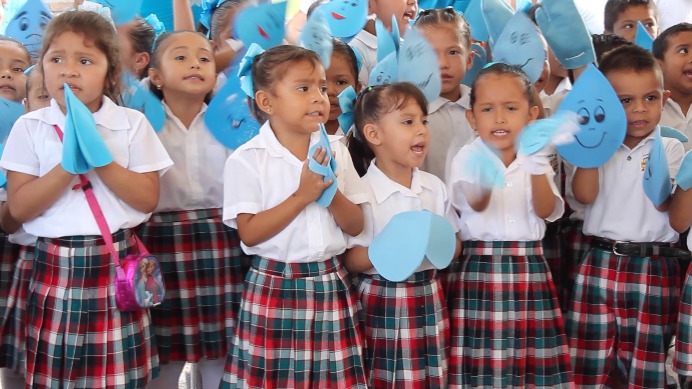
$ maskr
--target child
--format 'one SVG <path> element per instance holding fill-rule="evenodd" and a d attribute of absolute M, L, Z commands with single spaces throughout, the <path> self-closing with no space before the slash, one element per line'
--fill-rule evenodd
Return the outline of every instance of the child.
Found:
<path fill-rule="evenodd" d="M 346 250 L 346 235 L 356 236 L 363 230 L 363 214 L 359 204 L 367 201 L 367 194 L 354 168 L 346 148 L 334 136 L 328 139 L 337 163 L 336 170 L 338 189 L 330 205 L 326 209 L 315 202 L 331 183 L 309 169 L 307 158 L 312 157 L 324 166 L 329 159 L 324 148 L 317 148 L 311 157 L 307 150 L 319 140 L 318 125 L 326 121 L 329 107 L 325 74 L 316 53 L 302 48 L 284 45 L 272 48 L 254 58 L 252 73 L 255 112 L 260 120 L 266 120 L 258 135 L 240 147 L 229 158 L 224 169 L 224 223 L 238 229 L 244 252 L 255 257 L 245 281 L 240 313 L 227 363 L 222 388 L 309 387 L 366 388 L 362 359 L 362 342 L 356 316 L 356 298 L 350 278 L 336 257 Z"/>
<path fill-rule="evenodd" d="M 123 68 L 129 71 L 138 79 L 142 79 L 148 75 L 149 64 L 152 50 L 156 36 L 154 29 L 148 22 L 141 17 L 137 16 L 134 20 L 124 24 L 116 26 L 118 34 L 120 53 Z"/>
<path fill-rule="evenodd" d="M 360 92 L 360 84 L 358 81 L 358 65 L 356 56 L 352 48 L 339 39 L 333 38 L 333 49 L 329 69 L 326 70 L 327 86 L 327 93 L 329 100 L 330 107 L 328 120 L 325 125 L 328 134 L 343 136 L 351 129 L 342 129 L 339 124 L 338 119 L 342 112 L 339 104 L 338 95 L 349 86 L 353 87 L 356 92 Z"/>
<path fill-rule="evenodd" d="M 668 222 L 668 199 L 657 208 L 646 196 L 643 188 L 644 170 L 657 133 L 663 105 L 669 94 L 664 90 L 661 70 L 652 55 L 643 48 L 632 45 L 617 48 L 605 55 L 600 63 L 600 68 L 619 97 L 627 116 L 627 132 L 623 144 L 603 166 L 590 169 L 576 168 L 572 184 L 575 199 L 586 206 L 583 232 L 591 237 L 591 248 L 581 261 L 574 287 L 571 307 L 567 320 L 567 331 L 571 345 L 576 384 L 654 388 L 666 387 L 665 359 L 675 325 L 679 293 L 678 258 L 686 252 L 671 247 L 679 238 Z M 684 153 L 683 145 L 676 139 L 662 138 L 671 177 L 675 177 Z"/>
<path fill-rule="evenodd" d="M 418 11 L 417 0 L 369 0 L 369 13 L 382 21 L 384 25 L 387 29 L 391 30 L 391 25 L 392 15 L 396 18 L 399 29 L 400 36 L 403 37 L 410 21 L 416 17 Z M 353 39 L 349 44 L 360 52 L 363 63 L 359 75 L 359 80 L 364 86 L 368 84 L 370 73 L 377 63 L 377 40 L 375 28 L 375 20 L 370 18 L 365 26 Z"/>
<path fill-rule="evenodd" d="M 151 310 L 161 362 L 164 366 L 158 379 L 150 387 L 169 388 L 175 386 L 185 362 L 197 362 L 206 387 L 218 388 L 223 372 L 224 357 L 230 349 L 230 342 L 237 316 L 245 271 L 243 267 L 247 262 L 241 251 L 236 230 L 224 226 L 221 217 L 223 186 L 223 167 L 231 151 L 218 142 L 203 122 L 207 107 L 205 100 L 215 86 L 216 72 L 212 46 L 203 35 L 188 30 L 162 34 L 157 40 L 149 74 L 152 91 L 162 98 L 167 119 L 159 137 L 175 164 L 161 180 L 161 192 L 157 208 L 149 221 L 141 227 L 140 235 L 152 254 L 159 258 L 167 291 L 165 302 Z"/>
<path fill-rule="evenodd" d="M 363 273 L 359 286 L 359 296 L 363 311 L 366 350 L 365 367 L 369 387 L 378 388 L 409 386 L 432 388 L 447 388 L 449 325 L 446 305 L 437 272 L 429 262 L 422 265 L 407 280 L 400 282 L 389 281 L 378 274 L 369 259 L 367 247 L 397 213 L 415 210 L 427 210 L 447 218 L 452 225 L 456 225 L 456 215 L 451 207 L 443 181 L 430 174 L 418 170 L 428 150 L 429 135 L 426 125 L 427 103 L 421 91 L 410 83 L 396 83 L 367 89 L 357 100 L 354 109 L 357 134 L 348 145 L 351 153 L 358 156 L 354 161 L 367 162 L 367 155 L 375 155 L 362 179 L 370 191 L 371 204 L 364 207 L 365 221 L 364 232 L 349 243 L 357 246 L 347 252 L 346 265 L 352 273 Z M 460 249 L 457 241 L 456 257 Z"/>
<path fill-rule="evenodd" d="M 9 209 L 13 218 L 24 225 L 26 232 L 38 237 L 27 302 L 26 387 L 128 388 L 145 386 L 158 371 L 158 361 L 148 311 L 120 312 L 115 305 L 114 286 L 115 266 L 76 176 L 67 172 L 61 165 L 62 147 L 58 129 L 65 128 L 65 102 L 63 86 L 66 82 L 81 102 L 93 113 L 98 130 L 114 159 L 112 163 L 89 171 L 86 175 L 108 223 L 116 251 L 121 258 L 137 250 L 131 228 L 145 221 L 158 202 L 158 177 L 172 163 L 142 113 L 115 105 L 111 99 L 119 97 L 120 63 L 115 32 L 110 22 L 94 12 L 70 11 L 55 17 L 46 29 L 39 65 L 44 74 L 46 89 L 53 98 L 50 107 L 26 114 L 18 120 L 10 134 L 0 164 L 7 172 Z"/>
<path fill-rule="evenodd" d="M 678 129 L 692 139 L 692 23 L 680 23 L 666 30 L 654 40 L 652 51 L 662 69 L 665 89 L 670 91 L 670 98 L 666 101 L 661 119 L 661 124 Z M 686 150 L 692 149 L 692 140 L 683 144 Z"/>
<path fill-rule="evenodd" d="M 674 368 L 680 376 L 680 387 L 685 388 L 689 388 L 692 380 L 692 278 L 690 275 L 692 271 L 692 267 L 688 267 L 687 273 L 680 298 L 679 312 L 675 348 Z M 681 188 L 677 187 L 671 202 L 669 211 L 670 224 L 677 232 L 682 233 L 688 230 L 692 224 L 692 190 L 689 189 L 685 191 Z M 692 235 L 688 235 L 687 240 L 687 246 L 692 248 Z"/>
<path fill-rule="evenodd" d="M 26 92 L 27 90 L 26 97 L 23 101 L 25 108 L 26 113 L 50 106 L 50 98 L 44 84 L 42 71 L 37 70 L 35 66 L 30 67 L 32 68 L 27 69 Z"/>
<path fill-rule="evenodd" d="M 430 103 L 429 109 L 428 126 L 431 132 L 429 150 L 421 169 L 433 174 L 442 180 L 446 180 L 448 166 L 452 158 L 460 148 L 471 141 L 475 133 L 466 120 L 465 112 L 470 108 L 469 103 L 470 88 L 461 84 L 466 74 L 466 70 L 472 66 L 473 58 L 471 51 L 470 32 L 468 23 L 452 7 L 442 9 L 423 10 L 416 21 L 415 28 L 422 32 L 437 53 L 440 66 L 440 71 L 442 79 L 442 89 L 439 97 Z"/>
<path fill-rule="evenodd" d="M 21 102 L 26 96 L 26 77 L 24 72 L 30 65 L 30 58 L 28 50 L 19 42 L 14 39 L 0 35 L 0 98 L 4 98 L 16 102 Z"/>
<path fill-rule="evenodd" d="M 637 23 L 641 22 L 649 33 L 655 38 L 658 34 L 659 30 L 658 21 L 658 12 L 656 4 L 653 0 L 608 0 L 605 5 L 604 12 L 604 32 L 607 34 L 613 34 L 620 35 L 628 41 L 634 42 L 637 29 Z"/>
<path fill-rule="evenodd" d="M 529 79 L 518 67 L 497 63 L 483 69 L 473 84 L 470 98 L 471 108 L 465 115 L 480 137 L 460 150 L 453 160 L 448 185 L 453 205 L 460 215 L 458 224 L 464 250 L 459 271 L 449 281 L 449 290 L 458 290 L 455 300 L 450 302 L 450 317 L 452 340 L 450 363 L 450 387 L 572 387 L 572 380 L 567 343 L 561 314 L 549 269 L 542 255 L 541 241 L 546 229 L 545 221 L 556 221 L 563 214 L 563 202 L 553 180 L 554 172 L 547 155 L 551 151 L 542 151 L 532 156 L 516 157 L 515 142 L 521 130 L 538 116 L 538 107 L 531 105 L 533 90 Z M 505 182 L 502 187 L 493 188 L 483 183 L 485 179 L 478 170 L 468 168 L 475 153 L 485 153 L 497 167 Z"/>

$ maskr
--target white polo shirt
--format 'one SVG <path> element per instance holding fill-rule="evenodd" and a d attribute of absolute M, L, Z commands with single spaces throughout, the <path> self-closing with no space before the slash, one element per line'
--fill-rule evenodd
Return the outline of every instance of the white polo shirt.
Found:
<path fill-rule="evenodd" d="M 594 203 L 586 207 L 584 234 L 616 240 L 636 242 L 678 242 L 678 233 L 670 226 L 668 212 L 659 212 L 645 194 L 643 187 L 643 175 L 656 131 L 632 149 L 624 145 L 620 146 L 611 159 L 599 168 L 599 193 Z M 675 177 L 684 156 L 684 148 L 678 139 L 662 138 L 669 166 L 670 176 Z"/>
<path fill-rule="evenodd" d="M 405 187 L 386 176 L 375 164 L 374 159 L 362 179 L 369 191 L 370 203 L 363 205 L 365 220 L 364 230 L 359 236 L 349 239 L 349 247 L 358 246 L 369 247 L 373 240 L 386 226 L 394 215 L 408 211 L 426 210 L 446 218 L 451 224 L 454 231 L 458 232 L 457 221 L 457 216 L 451 205 L 444 183 L 438 178 L 433 175 L 417 169 L 413 169 L 413 176 L 410 188 Z M 433 265 L 426 259 L 416 271 L 434 269 Z M 378 274 L 374 268 L 364 272 L 368 274 Z"/>
<path fill-rule="evenodd" d="M 361 69 L 359 73 L 359 81 L 364 85 L 369 85 L 369 77 L 372 70 L 377 64 L 377 37 L 365 30 L 361 30 L 349 43 L 350 47 L 357 49 L 361 55 L 362 63 Z"/>
<path fill-rule="evenodd" d="M 440 96 L 429 104 L 428 127 L 430 134 L 429 148 L 424 162 L 420 169 L 436 176 L 442 180 L 446 180 L 448 169 L 452 159 L 460 149 L 474 139 L 475 133 L 465 116 L 466 110 L 470 109 L 470 87 L 461 84 L 461 98 L 456 101 L 451 101 Z"/>
<path fill-rule="evenodd" d="M 37 239 L 36 236 L 26 233 L 22 225 L 15 233 L 8 235 L 8 241 L 12 243 L 24 246 L 34 246 Z M 0 188 L 0 204 L 7 201 L 7 193 L 5 188 Z"/>
<path fill-rule="evenodd" d="M 288 151 L 277 139 L 268 121 L 261 127 L 258 135 L 237 149 L 227 160 L 224 172 L 224 198 L 223 221 L 230 226 L 237 229 L 237 216 L 243 213 L 256 214 L 274 207 L 283 202 L 298 189 L 303 163 Z M 306 207 L 288 226 L 274 236 L 255 246 L 249 247 L 242 243 L 242 248 L 247 254 L 260 256 L 286 262 L 313 262 L 322 261 L 344 252 L 346 248 L 346 237 L 335 221 L 330 211 L 314 202 Z M 360 204 L 368 201 L 367 191 L 356 171 L 347 148 L 335 136 L 330 136 L 330 145 L 336 156 L 338 189 L 353 203 Z M 319 131 L 311 134 L 311 144 L 315 144 L 319 139 Z"/>
<path fill-rule="evenodd" d="M 570 219 L 583 221 L 585 216 L 586 210 L 586 205 L 578 202 L 574 196 L 574 193 L 572 189 L 572 184 L 574 176 L 576 169 L 571 165 L 567 162 L 563 160 L 563 165 L 566 173 L 565 186 L 565 200 L 573 212 L 570 216 Z"/>
<path fill-rule="evenodd" d="M 669 98 L 666 102 L 664 106 L 660 122 L 660 125 L 671 127 L 680 131 L 686 135 L 690 140 L 683 144 L 686 151 L 692 150 L 692 104 L 688 109 L 687 113 L 683 113 L 680 106 L 676 102 Z"/>
<path fill-rule="evenodd" d="M 232 152 L 217 141 L 204 123 L 204 116 L 207 108 L 206 103 L 187 129 L 175 115 L 165 103 L 166 119 L 163 129 L 157 134 L 175 165 L 161 178 L 160 189 L 160 200 L 155 212 L 219 208 L 223 207 L 223 172 L 226 161 Z"/>
<path fill-rule="evenodd" d="M 118 106 L 105 96 L 101 109 L 93 114 L 98 130 L 116 163 L 136 173 L 158 172 L 160 176 L 173 164 L 153 129 L 143 114 L 135 110 Z M 53 99 L 50 106 L 27 114 L 19 118 L 9 135 L 0 165 L 4 169 L 40 177 L 46 174 L 62 161 L 62 144 L 53 126 L 57 125 L 63 130 L 65 126 L 65 116 Z M 72 182 L 57 201 L 42 214 L 24 224 L 25 231 L 36 236 L 49 238 L 82 235 L 101 235 L 83 191 L 71 190 L 72 186 L 79 183 L 79 176 L 74 176 Z M 94 193 L 100 204 L 111 233 L 120 229 L 135 227 L 148 219 L 151 214 L 141 212 L 133 208 L 118 197 L 106 186 L 93 169 L 86 174 L 92 185 Z"/>
<path fill-rule="evenodd" d="M 516 160 L 506 168 L 499 159 L 479 137 L 463 149 L 454 157 L 450 172 L 450 178 L 448 184 L 452 204 L 460 216 L 458 220 L 459 231 L 461 240 L 493 241 L 537 241 L 543 238 L 546 228 L 545 221 L 535 214 L 532 201 L 531 174 Z M 475 149 L 491 154 L 498 161 L 505 178 L 505 186 L 493 189 L 488 206 L 483 212 L 477 212 L 472 209 L 462 189 L 462 182 L 473 184 L 479 182 L 478 172 L 469 171 L 466 167 L 468 158 Z M 554 210 L 546 220 L 552 222 L 561 217 L 564 211 L 564 203 L 553 180 L 554 172 L 551 166 L 546 166 L 545 172 L 548 176 L 548 181 L 554 195 L 556 203 Z"/>

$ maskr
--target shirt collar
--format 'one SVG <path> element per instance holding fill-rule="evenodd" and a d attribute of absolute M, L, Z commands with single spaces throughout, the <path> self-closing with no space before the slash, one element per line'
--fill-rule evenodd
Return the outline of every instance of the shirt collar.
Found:
<path fill-rule="evenodd" d="M 187 129 L 176 115 L 172 111 L 168 105 L 162 100 L 163 107 L 167 117 L 173 120 L 179 128 L 183 129 Z M 202 120 L 207 109 L 207 104 L 204 102 L 198 114 L 196 115 L 191 124 L 190 127 L 193 127 L 198 120 Z"/>
<path fill-rule="evenodd" d="M 470 89 L 468 86 L 461 84 L 461 96 L 458 100 L 453 102 L 443 97 L 439 96 L 429 104 L 428 113 L 431 114 L 437 111 L 441 108 L 448 103 L 456 104 L 465 109 L 468 110 L 470 109 Z"/>
<path fill-rule="evenodd" d="M 97 112 L 93 113 L 94 120 L 97 126 L 101 126 L 110 130 L 126 130 L 131 127 L 127 117 L 122 111 L 122 107 L 117 106 L 112 100 L 103 95 L 101 108 Z M 50 125 L 57 125 L 62 129 L 65 125 L 66 115 L 60 109 L 55 99 L 51 99 L 50 106 L 48 109 L 44 109 L 37 111 L 36 117 Z"/>
<path fill-rule="evenodd" d="M 374 35 L 370 33 L 365 30 L 361 30 L 357 35 L 356 33 L 355 39 L 357 39 L 364 43 L 366 46 L 374 50 L 378 49 L 377 48 L 377 37 Z"/>
<path fill-rule="evenodd" d="M 268 120 L 261 126 L 261 127 L 257 136 L 254 137 L 251 142 L 246 143 L 248 149 L 266 149 L 270 156 L 278 158 L 282 158 L 290 156 L 293 159 L 297 161 L 297 159 L 278 140 Z M 310 146 L 318 142 L 320 138 L 319 130 L 310 134 Z M 330 145 L 336 137 L 329 136 Z"/>
<path fill-rule="evenodd" d="M 657 133 L 660 133 L 660 126 L 656 126 L 655 128 L 644 140 L 639 142 L 634 148 L 630 149 L 623 142 L 620 147 L 631 151 L 637 150 L 638 148 L 643 147 L 648 143 L 653 141 L 655 138 Z"/>
<path fill-rule="evenodd" d="M 417 197 L 424 189 L 435 190 L 425 180 L 421 180 L 419 169 L 414 167 L 411 185 L 410 189 L 392 180 L 388 177 L 378 168 L 373 160 L 370 165 L 367 172 L 368 181 L 372 187 L 377 203 L 381 204 L 385 201 L 392 195 L 396 193 L 400 193 L 409 197 Z"/>

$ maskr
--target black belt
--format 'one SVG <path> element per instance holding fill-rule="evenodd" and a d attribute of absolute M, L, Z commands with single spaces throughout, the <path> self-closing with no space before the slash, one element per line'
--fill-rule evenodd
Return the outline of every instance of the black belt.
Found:
<path fill-rule="evenodd" d="M 646 243 L 615 241 L 598 237 L 592 237 L 590 244 L 593 247 L 619 255 L 625 256 L 642 257 L 656 256 L 680 258 L 689 258 L 691 254 L 687 251 L 679 248 L 671 247 L 671 243 L 652 242 Z"/>

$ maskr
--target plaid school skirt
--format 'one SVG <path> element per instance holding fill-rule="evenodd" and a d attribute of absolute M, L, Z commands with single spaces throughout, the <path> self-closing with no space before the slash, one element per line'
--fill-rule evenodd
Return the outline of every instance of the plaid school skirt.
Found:
<path fill-rule="evenodd" d="M 18 246 L 20 248 L 7 301 L 6 310 L 6 314 L 0 324 L 0 365 L 10 369 L 19 374 L 24 374 L 25 368 L 26 333 L 27 324 L 26 317 L 26 309 L 27 297 L 33 267 L 34 253 L 34 246 Z"/>
<path fill-rule="evenodd" d="M 464 241 L 464 258 L 457 280 L 449 286 L 460 291 L 450 311 L 450 318 L 452 339 L 451 344 L 449 388 L 483 387 L 506 388 L 541 387 L 563 388 L 573 387 L 568 347 L 563 322 L 550 272 L 542 253 L 541 242 L 502 242 Z"/>
<path fill-rule="evenodd" d="M 359 288 L 359 296 L 363 311 L 365 339 L 365 369 L 369 387 L 374 388 L 447 388 L 449 325 L 447 310 L 440 284 L 435 269 L 414 273 L 409 279 L 401 282 L 388 281 L 379 275 L 363 275 Z"/>
<path fill-rule="evenodd" d="M 692 266 L 688 266 L 685 281 L 680 298 L 679 309 L 678 323 L 676 335 L 674 364 L 674 368 L 678 374 L 686 376 L 692 376 L 692 276 Z"/>
<path fill-rule="evenodd" d="M 215 359 L 224 358 L 228 353 L 237 317 L 244 279 L 250 260 L 241 250 L 237 231 L 223 224 L 221 208 L 189 211 L 165 212 L 154 214 L 147 223 L 140 226 L 139 236 L 149 251 L 159 259 L 166 288 L 166 295 L 163 303 L 151 310 L 161 362 L 176 361 L 198 362 L 201 358 Z"/>
<path fill-rule="evenodd" d="M 557 294 L 562 312 L 566 311 L 567 306 L 563 305 L 563 302 L 568 299 L 565 289 L 565 285 L 567 280 L 566 252 L 562 235 L 564 221 L 561 219 L 554 222 L 548 223 L 544 238 L 542 239 L 543 255 L 549 268 Z"/>
<path fill-rule="evenodd" d="M 130 389 L 143 387 L 158 374 L 158 356 L 148 311 L 120 312 L 115 305 L 115 267 L 108 249 L 101 236 L 74 236 L 62 238 L 38 238 L 35 250 L 34 268 L 27 300 L 26 378 L 27 388 Z M 121 258 L 136 251 L 135 241 L 130 229 L 117 231 L 113 236 L 116 251 Z"/>
<path fill-rule="evenodd" d="M 578 273 L 580 263 L 590 248 L 590 236 L 583 235 L 583 220 L 568 220 L 568 225 L 563 231 L 563 237 L 565 242 L 566 274 L 567 275 L 564 287 L 565 293 L 561 296 L 561 305 L 563 310 L 569 310 L 573 291 L 574 283 Z"/>
<path fill-rule="evenodd" d="M 0 231 L 0 313 L 0 321 L 3 321 L 7 314 L 8 310 L 8 299 L 10 294 L 10 290 L 13 282 L 14 269 L 19 255 L 20 246 L 9 242 L 8 235 Z"/>
<path fill-rule="evenodd" d="M 679 285 L 679 267 L 676 259 L 659 257 L 643 258 L 617 255 L 597 248 L 591 248 L 583 259 L 574 285 L 572 305 L 566 321 L 576 385 L 612 386 L 627 382 L 626 386 L 632 388 L 663 388 L 667 386 L 666 378 L 665 361 L 675 326 L 678 307 Z"/>
<path fill-rule="evenodd" d="M 350 277 L 337 259 L 332 258 L 322 262 L 300 263 L 288 263 L 256 257 L 246 279 L 238 322 L 226 366 L 221 388 L 249 388 L 253 389 L 276 388 L 356 388 L 363 389 L 367 388 L 362 355 L 363 343 L 357 316 L 357 298 Z"/>

